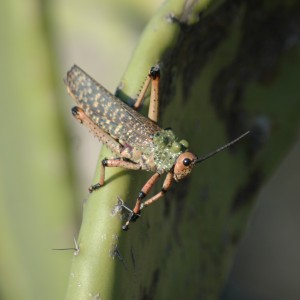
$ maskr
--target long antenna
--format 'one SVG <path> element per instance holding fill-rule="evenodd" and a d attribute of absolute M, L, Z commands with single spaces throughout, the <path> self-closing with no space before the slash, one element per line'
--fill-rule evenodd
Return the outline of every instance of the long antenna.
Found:
<path fill-rule="evenodd" d="M 195 164 L 199 163 L 207 159 L 224 150 L 240 140 L 241 139 L 250 133 L 250 131 L 248 131 L 246 132 L 234 140 L 223 146 L 212 152 L 211 152 L 205 156 L 198 158 L 195 162 Z"/>

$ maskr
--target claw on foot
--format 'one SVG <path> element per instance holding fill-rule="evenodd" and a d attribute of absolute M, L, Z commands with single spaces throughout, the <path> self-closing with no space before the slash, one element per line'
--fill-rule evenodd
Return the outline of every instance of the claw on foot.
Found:
<path fill-rule="evenodd" d="M 126 222 L 122 227 L 123 230 L 126 231 L 129 229 L 129 223 L 131 222 L 135 222 L 140 216 L 140 212 L 137 214 L 135 213 L 129 208 L 125 205 L 124 206 L 124 201 L 118 196 L 117 195 L 118 202 L 117 206 L 121 207 L 129 212 L 129 214 L 128 218 Z"/>
<path fill-rule="evenodd" d="M 122 226 L 122 230 L 124 231 L 128 231 L 129 227 L 129 226 L 126 222 L 126 224 Z"/>
<path fill-rule="evenodd" d="M 122 227 L 123 230 L 126 231 L 129 229 L 129 223 L 131 222 L 135 222 L 140 216 L 140 214 L 137 214 L 132 211 L 131 212 L 128 218 L 128 219 L 124 225 Z"/>
<path fill-rule="evenodd" d="M 129 221 L 132 222 L 136 222 L 136 221 L 140 216 L 140 214 L 137 214 L 133 212 L 132 213 L 129 217 Z"/>
<path fill-rule="evenodd" d="M 89 190 L 89 193 L 91 193 L 96 190 L 100 188 L 102 185 L 99 184 L 101 183 L 97 183 L 97 184 L 90 186 L 88 190 Z"/>

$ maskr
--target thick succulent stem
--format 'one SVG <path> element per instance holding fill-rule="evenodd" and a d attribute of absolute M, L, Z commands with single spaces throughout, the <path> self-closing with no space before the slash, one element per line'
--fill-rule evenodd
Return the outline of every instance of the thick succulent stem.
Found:
<path fill-rule="evenodd" d="M 67 295 L 67 299 L 89 299 L 98 295 L 102 299 L 112 299 L 112 293 L 115 293 L 114 286 L 116 280 L 115 265 L 120 258 L 117 249 L 121 233 L 121 221 L 119 216 L 112 216 L 112 211 L 119 195 L 123 199 L 134 198 L 137 194 L 133 194 L 130 182 L 139 176 L 120 169 L 107 168 L 106 184 L 100 189 L 92 193 L 85 204 L 82 223 L 78 240 L 79 252 L 74 255 Z M 184 18 L 184 22 L 190 22 L 191 17 L 197 14 L 210 1 L 200 1 L 201 5 L 197 2 L 186 5 L 190 1 L 172 0 L 166 2 L 150 21 L 143 33 L 122 81 L 122 88 L 119 92 L 119 97 L 125 100 L 136 96 L 150 67 L 161 61 L 164 54 L 174 46 L 180 30 L 179 22 Z M 99 159 L 100 164 L 103 158 L 116 156 L 103 146 Z M 95 183 L 99 177 L 99 166 L 98 164 L 95 176 Z"/>
<path fill-rule="evenodd" d="M 136 97 L 144 79 L 151 66 L 160 63 L 162 71 L 162 115 L 160 125 L 171 127 L 180 139 L 187 138 L 193 151 L 201 156 L 235 138 L 248 129 L 252 130 L 252 136 L 195 169 L 188 179 L 171 187 L 162 201 L 144 210 L 141 217 L 128 233 L 121 235 L 121 221 L 119 217 L 110 215 L 119 195 L 128 205 L 132 204 L 146 178 L 140 174 L 118 170 L 108 170 L 106 185 L 91 195 L 85 205 L 83 221 L 78 240 L 80 250 L 78 255 L 74 256 L 67 299 L 88 299 L 92 297 L 103 299 L 202 299 L 217 299 L 222 289 L 238 241 L 244 228 L 255 196 L 264 180 L 275 166 L 274 162 L 282 157 L 292 140 L 288 132 L 295 134 L 298 120 L 299 104 L 290 97 L 288 103 L 275 112 L 274 99 L 280 102 L 285 90 L 285 83 L 280 89 L 280 82 L 288 83 L 290 90 L 296 90 L 297 84 L 286 81 L 287 73 L 283 72 L 276 77 L 273 72 L 282 62 L 292 74 L 296 73 L 288 58 L 281 61 L 281 57 L 288 57 L 288 49 L 281 45 L 288 45 L 290 25 L 299 18 L 296 13 L 290 14 L 291 10 L 280 11 L 281 29 L 277 28 L 278 11 L 271 6 L 261 7 L 238 1 L 224 1 L 212 11 L 196 20 L 210 1 L 166 1 L 147 26 L 125 73 L 117 95 L 124 100 Z M 260 29 L 270 25 L 270 30 L 277 30 L 280 34 L 268 37 L 274 47 L 268 48 L 266 37 Z M 268 93 L 265 84 L 269 79 L 276 81 L 277 94 Z M 285 141 L 284 146 L 272 155 L 265 154 L 275 148 L 277 139 Z M 274 135 L 270 135 L 273 121 L 280 130 Z M 114 155 L 104 149 L 99 160 Z M 291 116 L 289 124 L 282 121 Z M 252 27 L 257 28 L 254 35 Z M 96 172 L 95 182 L 99 176 Z"/>

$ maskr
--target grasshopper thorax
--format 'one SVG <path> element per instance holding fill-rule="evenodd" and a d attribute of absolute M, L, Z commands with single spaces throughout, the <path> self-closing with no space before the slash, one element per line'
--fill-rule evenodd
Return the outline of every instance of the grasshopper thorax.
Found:
<path fill-rule="evenodd" d="M 176 181 L 179 181 L 186 177 L 191 171 L 196 162 L 197 158 L 194 154 L 188 151 L 181 154 L 180 154 L 175 163 L 173 171 L 174 172 L 174 176 L 173 176 Z"/>

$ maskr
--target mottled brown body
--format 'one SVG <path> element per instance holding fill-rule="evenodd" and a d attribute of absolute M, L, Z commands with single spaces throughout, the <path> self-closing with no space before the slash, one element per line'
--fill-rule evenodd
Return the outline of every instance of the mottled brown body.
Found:
<path fill-rule="evenodd" d="M 112 147 L 112 150 L 122 157 L 127 158 L 141 165 L 141 169 L 156 172 L 162 172 L 162 170 L 158 170 L 153 160 L 154 153 L 153 138 L 154 134 L 162 130 L 157 124 L 140 114 L 135 110 L 127 105 L 109 92 L 102 86 L 77 66 L 73 66 L 67 75 L 66 82 L 67 88 L 69 93 L 88 117 L 100 128 L 106 132 L 122 146 L 118 149 Z M 95 128 L 90 130 L 94 133 L 99 129 Z"/>
<path fill-rule="evenodd" d="M 160 199 L 171 186 L 173 180 L 178 181 L 186 177 L 191 171 L 195 164 L 223 150 L 241 138 L 247 133 L 203 158 L 197 159 L 196 155 L 188 151 L 188 143 L 184 140 L 179 141 L 172 131 L 162 129 L 155 123 L 158 119 L 159 100 L 158 93 L 160 75 L 158 66 L 151 69 L 140 94 L 133 108 L 130 107 L 109 92 L 75 64 L 68 73 L 65 82 L 69 93 L 79 106 L 72 109 L 73 115 L 90 130 L 118 156 L 116 158 L 104 159 L 101 166 L 99 182 L 89 188 L 90 193 L 105 184 L 105 167 L 120 167 L 135 170 L 143 170 L 155 172 L 142 188 L 137 198 L 136 203 L 123 229 L 127 230 L 130 222 L 134 222 L 140 215 L 140 210 Z M 152 82 L 149 112 L 147 119 L 136 111 L 141 104 L 150 82 Z M 143 203 L 141 202 L 147 195 L 163 173 L 167 173 L 161 191 Z"/>

